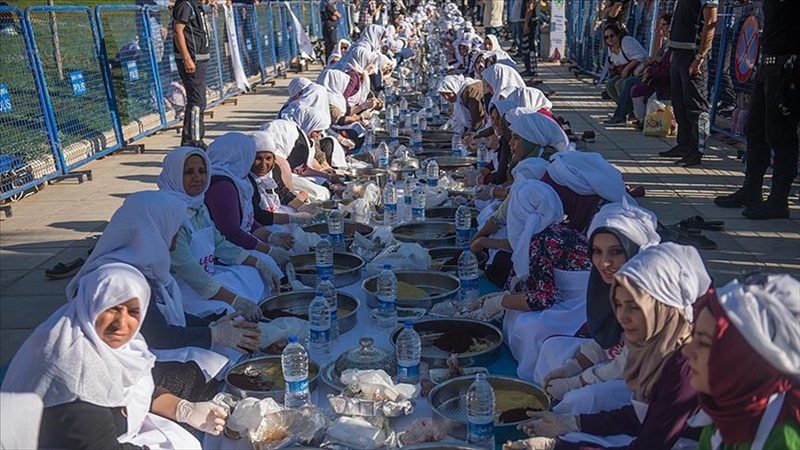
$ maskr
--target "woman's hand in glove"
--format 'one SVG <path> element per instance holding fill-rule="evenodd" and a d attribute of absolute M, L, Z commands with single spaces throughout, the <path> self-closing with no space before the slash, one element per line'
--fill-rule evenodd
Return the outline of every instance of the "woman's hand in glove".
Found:
<path fill-rule="evenodd" d="M 267 262 L 263 260 L 257 259 L 255 267 L 259 272 L 263 280 L 271 289 L 273 293 L 277 293 L 279 289 L 280 285 L 280 280 L 278 276 L 273 269 Z"/>
<path fill-rule="evenodd" d="M 583 369 L 575 358 L 570 358 L 561 366 L 546 374 L 542 381 L 542 385 L 546 388 L 551 380 L 576 376 L 582 373 Z"/>
<path fill-rule="evenodd" d="M 584 386 L 579 375 L 571 377 L 550 379 L 548 383 L 545 386 L 545 392 L 555 399 L 562 400 L 567 392 L 583 387 Z"/>
<path fill-rule="evenodd" d="M 513 441 L 508 441 L 502 446 L 503 450 L 554 450 L 556 443 L 555 439 L 547 437 L 535 437 L 529 439 Z"/>
<path fill-rule="evenodd" d="M 486 295 L 479 300 L 482 304 L 481 308 L 485 319 L 492 319 L 506 309 L 502 304 L 502 301 L 507 292 L 500 292 Z"/>
<path fill-rule="evenodd" d="M 252 301 L 243 297 L 236 295 L 234 299 L 231 303 L 231 305 L 235 310 L 240 312 L 245 319 L 250 322 L 258 322 L 263 317 L 260 308 Z"/>
<path fill-rule="evenodd" d="M 260 332 L 257 323 L 241 321 L 232 321 L 242 313 L 234 312 L 210 324 L 212 343 L 218 344 L 222 346 L 232 348 L 241 352 L 246 353 L 256 351 L 260 344 L 259 338 Z"/>
<path fill-rule="evenodd" d="M 567 433 L 581 431 L 576 416 L 568 415 L 564 415 L 548 412 L 539 412 L 529 411 L 527 415 L 533 419 L 522 423 L 516 427 L 531 437 L 556 437 Z"/>
<path fill-rule="evenodd" d="M 187 424 L 196 429 L 216 436 L 221 433 L 225 425 L 228 414 L 225 408 L 210 401 L 193 403 L 183 399 L 178 402 L 176 409 L 175 417 L 178 422 Z"/>
<path fill-rule="evenodd" d="M 305 203 L 298 208 L 298 212 L 305 213 L 307 213 L 313 216 L 319 215 L 322 212 L 320 208 L 315 204 L 309 203 Z"/>
<path fill-rule="evenodd" d="M 278 233 L 274 232 L 270 234 L 268 240 L 268 244 L 272 247 L 276 246 L 282 248 L 286 250 L 290 249 L 294 243 L 294 238 L 291 234 L 287 233 Z"/>
<path fill-rule="evenodd" d="M 287 251 L 279 247 L 271 246 L 268 255 L 274 259 L 278 266 L 282 268 L 285 267 L 288 262 L 290 262 L 291 257 Z"/>

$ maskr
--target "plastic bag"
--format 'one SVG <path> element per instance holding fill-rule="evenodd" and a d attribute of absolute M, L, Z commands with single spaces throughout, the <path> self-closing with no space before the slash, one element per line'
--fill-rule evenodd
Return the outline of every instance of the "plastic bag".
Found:
<path fill-rule="evenodd" d="M 353 448 L 358 448 L 367 450 L 382 447 L 386 439 L 386 434 L 379 428 L 373 425 L 361 418 L 353 417 L 341 417 L 327 429 L 327 435 L 331 440 Z"/>
<path fill-rule="evenodd" d="M 226 427 L 232 430 L 240 433 L 250 430 L 256 430 L 261 423 L 263 417 L 276 412 L 284 410 L 284 407 L 271 398 L 260 399 L 250 397 L 241 400 L 236 405 L 231 415 L 226 422 Z"/>
<path fill-rule="evenodd" d="M 290 336 L 304 336 L 308 334 L 309 326 L 308 321 L 293 317 L 281 317 L 268 322 L 259 322 L 259 329 L 261 333 L 260 338 L 261 347 L 265 348 L 275 343 L 284 341 Z"/>
<path fill-rule="evenodd" d="M 306 232 L 302 228 L 298 227 L 292 232 L 294 239 L 294 243 L 292 249 L 295 254 L 299 254 L 308 253 L 312 247 L 315 247 L 321 239 L 319 235 L 315 233 Z"/>
<path fill-rule="evenodd" d="M 426 208 L 431 208 L 439 206 L 443 204 L 447 200 L 448 196 L 448 191 L 440 186 L 433 188 L 428 188 L 426 196 Z"/>
<path fill-rule="evenodd" d="M 446 432 L 441 425 L 437 424 L 432 418 L 424 418 L 415 420 L 406 432 L 400 434 L 399 439 L 403 445 L 410 445 L 419 444 L 427 442 L 436 442 L 444 440 L 446 436 Z"/>
<path fill-rule="evenodd" d="M 415 243 L 398 243 L 388 247 L 376 256 L 367 266 L 367 274 L 371 275 L 376 274 L 383 270 L 384 264 L 391 264 L 393 270 L 427 270 L 431 268 L 432 260 L 427 250 L 420 245 Z"/>
<path fill-rule="evenodd" d="M 648 101 L 647 110 L 648 112 L 645 118 L 643 133 L 646 136 L 661 137 L 667 137 L 671 135 L 676 127 L 676 124 L 671 106 L 659 101 L 653 94 Z"/>
<path fill-rule="evenodd" d="M 283 448 L 293 443 L 307 443 L 312 441 L 325 426 L 325 420 L 319 409 L 315 407 L 305 407 L 300 409 L 284 409 L 264 416 L 257 429 L 249 431 L 249 436 L 254 448 L 258 450 L 267 450 Z"/>

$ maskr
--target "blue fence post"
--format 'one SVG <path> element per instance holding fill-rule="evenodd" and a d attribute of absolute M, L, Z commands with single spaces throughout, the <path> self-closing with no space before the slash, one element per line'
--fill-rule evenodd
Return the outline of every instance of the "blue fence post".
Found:
<path fill-rule="evenodd" d="M 265 76 L 265 81 L 274 78 L 278 72 L 278 68 L 274 42 L 275 38 L 275 34 L 273 28 L 273 21 L 270 7 L 266 4 L 256 6 L 256 10 L 258 18 L 258 28 L 259 40 L 261 44 L 262 59 L 264 60 Z M 271 70 L 267 69 L 271 66 Z"/>
<path fill-rule="evenodd" d="M 722 19 L 724 21 L 720 39 L 720 50 L 718 54 L 723 55 L 723 57 L 718 57 L 713 86 L 711 94 L 711 106 L 709 120 L 710 127 L 715 127 L 718 110 L 718 103 L 720 95 L 720 87 L 724 70 L 724 60 L 725 48 L 728 44 L 728 33 L 729 23 L 732 19 L 732 14 L 733 10 L 732 6 L 728 3 L 723 10 Z"/>
<path fill-rule="evenodd" d="M 121 145 L 125 145 L 125 141 L 118 109 L 117 100 L 112 86 L 113 82 L 109 69 L 109 62 L 107 56 L 104 39 L 102 39 L 102 35 L 99 35 L 97 40 L 98 44 L 98 57 L 101 64 L 101 72 L 105 81 L 104 83 L 104 87 L 107 93 L 108 101 L 112 116 L 115 120 L 113 121 L 115 130 Z M 98 26 L 98 34 L 102 34 L 102 31 Z M 96 8 L 95 10 L 95 17 L 96 15 Z"/>
<path fill-rule="evenodd" d="M 256 5 L 251 5 L 251 12 L 253 19 L 253 30 L 255 37 L 256 50 L 259 62 L 260 73 L 261 79 L 260 83 L 263 84 L 267 82 L 267 71 L 261 37 L 259 33 L 259 24 L 258 13 Z"/>
<path fill-rule="evenodd" d="M 152 65 L 156 74 L 156 91 L 158 95 L 159 109 L 162 116 L 163 128 L 168 127 L 181 121 L 185 105 L 177 66 L 180 62 L 175 57 L 173 38 L 168 32 L 165 39 L 162 35 L 162 30 L 171 30 L 171 10 L 152 6 L 145 6 L 144 15 L 146 24 L 145 28 L 148 38 Z M 207 85 L 213 89 L 213 78 L 209 76 L 207 71 Z"/>
<path fill-rule="evenodd" d="M 155 43 L 161 40 L 161 58 L 163 58 L 166 48 L 163 44 L 163 40 L 160 32 L 157 38 L 153 32 L 154 19 L 151 15 L 151 11 L 150 6 L 145 6 L 142 11 L 142 17 L 144 24 L 145 39 L 148 43 L 150 63 L 153 70 L 153 74 L 155 82 L 154 86 L 158 110 L 161 122 L 161 129 L 168 126 L 165 107 L 163 87 L 163 82 L 159 68 L 157 51 Z"/>

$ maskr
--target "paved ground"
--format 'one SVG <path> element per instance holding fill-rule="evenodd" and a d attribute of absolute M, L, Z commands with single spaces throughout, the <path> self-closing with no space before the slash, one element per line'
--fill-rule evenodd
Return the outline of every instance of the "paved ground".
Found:
<path fill-rule="evenodd" d="M 699 213 L 708 219 L 720 219 L 726 222 L 726 231 L 705 233 L 720 245 L 718 250 L 701 252 L 718 284 L 726 282 L 744 270 L 760 265 L 771 271 L 800 273 L 800 209 L 795 201 L 792 206 L 791 219 L 760 222 L 745 220 L 738 211 L 716 208 L 711 201 L 716 195 L 733 191 L 742 181 L 742 164 L 735 160 L 736 150 L 712 140 L 712 150 L 702 167 L 686 169 L 674 167 L 669 160 L 659 158 L 656 152 L 669 148 L 674 140 L 645 137 L 632 129 L 606 128 L 600 124 L 613 109 L 610 103 L 600 100 L 600 89 L 585 79 L 577 80 L 564 66 L 541 64 L 542 79 L 557 93 L 553 99 L 555 112 L 569 120 L 576 133 L 591 129 L 597 133 L 596 143 L 588 144 L 588 150 L 600 152 L 621 170 L 629 183 L 644 185 L 648 194 L 640 203 L 656 212 L 663 223 L 670 224 Z M 90 163 L 86 168 L 93 170 L 94 180 L 80 184 L 73 180 L 59 182 L 13 206 L 13 217 L 0 221 L 0 365 L 7 363 L 30 332 L 64 302 L 64 291 L 67 281 L 46 281 L 43 272 L 54 264 L 85 256 L 115 210 L 127 195 L 140 190 L 153 189 L 164 154 L 179 144 L 179 136 L 170 130 L 143 140 L 147 151 L 142 154 L 121 153 Z M 239 96 L 238 107 L 231 104 L 215 107 L 215 118 L 207 122 L 209 140 L 227 131 L 251 131 L 273 116 L 282 103 L 288 80 L 279 80 L 274 88 L 260 87 L 257 93 Z"/>

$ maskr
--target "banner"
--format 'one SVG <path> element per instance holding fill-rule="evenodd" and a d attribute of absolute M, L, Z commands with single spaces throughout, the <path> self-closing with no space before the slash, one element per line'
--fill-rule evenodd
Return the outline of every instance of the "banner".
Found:
<path fill-rule="evenodd" d="M 550 47 L 548 51 L 548 59 L 559 60 L 565 57 L 566 31 L 565 0 L 552 0 L 551 5 L 551 13 L 549 41 Z"/>

